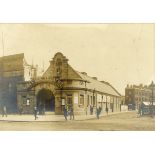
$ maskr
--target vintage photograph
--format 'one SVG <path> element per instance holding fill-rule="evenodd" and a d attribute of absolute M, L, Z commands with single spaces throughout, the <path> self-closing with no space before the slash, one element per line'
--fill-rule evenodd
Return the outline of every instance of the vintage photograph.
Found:
<path fill-rule="evenodd" d="M 75 24 L 54 24 L 46 23 L 30 24 L 0 24 L 0 130 L 3 131 L 151 131 L 155 131 L 155 24 Z"/>

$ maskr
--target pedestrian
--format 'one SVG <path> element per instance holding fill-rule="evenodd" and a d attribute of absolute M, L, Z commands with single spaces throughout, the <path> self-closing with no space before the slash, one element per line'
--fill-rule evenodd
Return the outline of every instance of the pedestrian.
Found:
<path fill-rule="evenodd" d="M 94 106 L 90 105 L 90 115 L 93 115 L 93 107 Z"/>
<path fill-rule="evenodd" d="M 141 114 L 143 117 L 144 113 L 144 105 L 145 104 L 141 103 Z"/>
<path fill-rule="evenodd" d="M 37 116 L 37 107 L 35 105 L 34 109 L 34 113 L 35 121 L 38 117 Z"/>
<path fill-rule="evenodd" d="M 70 120 L 73 119 L 74 121 L 74 114 L 73 107 L 70 107 Z"/>
<path fill-rule="evenodd" d="M 2 113 L 2 117 L 6 116 L 7 118 L 7 111 L 6 106 L 3 106 Z"/>
<path fill-rule="evenodd" d="M 67 108 L 65 106 L 63 110 L 64 111 L 64 115 L 66 121 L 67 119 Z"/>
<path fill-rule="evenodd" d="M 96 113 L 98 120 L 101 113 L 102 109 L 100 105 L 96 110 Z"/>
<path fill-rule="evenodd" d="M 100 111 L 98 107 L 96 110 L 97 119 L 99 119 Z"/>

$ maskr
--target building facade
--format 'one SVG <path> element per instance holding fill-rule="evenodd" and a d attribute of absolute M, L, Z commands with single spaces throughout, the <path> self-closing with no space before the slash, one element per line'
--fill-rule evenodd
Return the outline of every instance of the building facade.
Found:
<path fill-rule="evenodd" d="M 93 106 L 94 112 L 98 106 L 102 107 L 103 111 L 105 111 L 105 108 L 108 108 L 110 112 L 120 111 L 121 107 L 121 96 L 117 90 L 113 86 L 107 82 L 97 80 L 97 78 L 88 76 L 86 72 L 79 72 L 75 70 L 69 65 L 68 60 L 62 53 L 56 53 L 54 57 L 50 62 L 50 64 L 48 68 L 41 77 L 37 77 L 35 71 L 32 72 L 26 71 L 31 77 L 24 80 L 25 73 L 21 71 L 21 80 L 16 80 L 19 81 L 15 83 L 16 89 L 13 93 L 16 93 L 16 103 L 17 111 L 22 110 L 22 113 L 33 113 L 34 107 L 36 106 L 40 114 L 44 114 L 47 112 L 53 112 L 56 114 L 63 114 L 64 107 L 68 108 L 73 107 L 75 114 L 89 114 L 90 110 L 90 106 Z M 10 101 L 10 105 L 13 103 Z"/>
<path fill-rule="evenodd" d="M 141 103 L 144 102 L 150 102 L 151 104 L 152 100 L 152 97 L 155 96 L 155 89 L 152 91 L 151 87 L 146 85 L 144 87 L 141 83 L 140 85 L 127 85 L 127 87 L 125 89 L 125 104 L 127 105 L 131 105 L 135 108 L 132 109 L 134 109 L 138 108 Z"/>
<path fill-rule="evenodd" d="M 0 102 L 1 108 L 4 106 L 6 106 L 8 112 L 13 113 L 17 112 L 18 107 L 17 106 L 17 85 L 18 83 L 23 81 L 30 80 L 31 78 L 36 76 L 36 69 L 30 65 L 27 64 L 24 58 L 24 54 L 17 54 L 15 55 L 5 56 L 0 58 Z"/>

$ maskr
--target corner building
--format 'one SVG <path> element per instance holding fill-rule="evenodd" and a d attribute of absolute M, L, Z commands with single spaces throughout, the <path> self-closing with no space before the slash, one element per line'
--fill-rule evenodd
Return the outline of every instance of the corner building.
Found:
<path fill-rule="evenodd" d="M 68 63 L 68 59 L 61 53 L 56 53 L 54 57 L 50 62 L 50 65 L 43 75 L 40 77 L 34 78 L 30 81 L 19 82 L 17 88 L 17 100 L 18 108 L 23 110 L 23 113 L 33 113 L 33 106 L 37 106 L 40 114 L 43 114 L 47 112 L 55 112 L 55 114 L 63 114 L 63 109 L 65 105 L 68 109 L 72 105 L 75 114 L 82 114 L 89 113 L 90 105 L 94 106 L 94 112 L 97 106 L 101 106 L 104 111 L 107 106 L 110 112 L 120 111 L 121 101 L 121 97 L 117 90 L 111 86 L 108 82 L 98 81 L 96 77 L 90 77 L 84 72 L 79 72 L 74 70 Z"/>
<path fill-rule="evenodd" d="M 121 107 L 121 96 L 117 90 L 107 82 L 103 81 L 98 81 L 96 77 L 91 77 L 86 74 L 88 73 L 75 71 L 68 63 L 68 59 L 61 53 L 56 53 L 54 57 L 50 62 L 50 64 L 48 68 L 41 77 L 36 76 L 32 76 L 28 79 L 29 78 L 23 78 L 16 83 L 16 92 L 15 89 L 17 104 L 16 102 L 17 111 L 20 111 L 21 108 L 24 114 L 33 113 L 34 106 L 36 106 L 40 114 L 45 114 L 49 112 L 52 112 L 56 114 L 63 114 L 63 109 L 65 105 L 68 109 L 72 105 L 75 114 L 89 114 L 90 109 L 90 105 L 92 105 L 95 111 L 98 106 L 101 106 L 104 112 L 107 106 L 110 112 L 120 111 Z M 22 73 L 23 77 L 25 75 L 23 71 Z M 31 73 L 27 71 L 29 74 Z M 35 72 L 36 74 L 36 69 Z"/>

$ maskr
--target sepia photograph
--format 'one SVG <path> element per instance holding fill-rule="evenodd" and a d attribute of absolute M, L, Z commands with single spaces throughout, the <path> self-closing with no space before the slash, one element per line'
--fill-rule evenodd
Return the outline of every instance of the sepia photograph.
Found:
<path fill-rule="evenodd" d="M 27 155 L 31 154 L 42 155 L 57 155 L 62 154 L 73 155 L 90 155 L 103 154 L 112 155 L 153 154 L 154 150 L 155 128 L 155 34 L 154 1 L 116 0 L 81 0 L 75 1 L 69 0 L 65 1 L 61 0 L 39 0 L 35 1 L 29 0 L 15 0 L 13 1 L 7 0 L 0 2 L 0 138 L 1 154 L 10 155 Z"/>
<path fill-rule="evenodd" d="M 81 24 L 64 24 L 40 23 L 35 24 L 25 23 L 17 24 L 10 23 L 6 24 L 0 24 L 0 116 L 0 130 L 3 131 L 155 131 L 155 24 L 144 24 L 140 23 L 134 24 L 102 24 L 93 23 Z"/>

